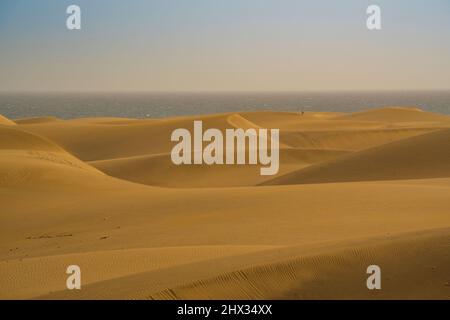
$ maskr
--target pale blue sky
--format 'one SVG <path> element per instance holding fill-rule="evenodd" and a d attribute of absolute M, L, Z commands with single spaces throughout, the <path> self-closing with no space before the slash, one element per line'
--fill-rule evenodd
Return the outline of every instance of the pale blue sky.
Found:
<path fill-rule="evenodd" d="M 304 1 L 300 0 L 29 0 L 0 0 L 0 91 L 109 91 L 248 91 L 359 90 L 450 89 L 450 0 L 347 0 L 343 1 L 329 0 Z M 366 7 L 371 4 L 378 4 L 382 9 L 383 30 L 374 32 L 366 29 Z M 82 31 L 70 31 L 66 29 L 66 6 L 76 4 L 82 8 Z"/>

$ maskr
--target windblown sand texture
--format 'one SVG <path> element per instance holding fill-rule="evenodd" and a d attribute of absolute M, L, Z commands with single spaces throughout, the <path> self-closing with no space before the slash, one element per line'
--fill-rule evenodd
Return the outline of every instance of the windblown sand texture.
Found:
<path fill-rule="evenodd" d="M 388 107 L 348 114 L 338 113 L 293 113 L 271 112 L 240 113 L 144 120 L 140 119 L 94 118 L 63 120 L 52 117 L 12 120 L 0 117 L 0 299 L 450 299 L 450 117 L 413 108 Z M 192 165 L 176 167 L 170 160 L 172 130 L 179 128 L 192 128 L 193 120 L 202 120 L 205 128 L 280 128 L 280 170 L 277 176 L 260 176 L 258 166 L 247 165 L 223 166 Z M 72 264 L 81 266 L 82 290 L 66 290 L 66 267 Z M 368 291 L 366 268 L 374 263 L 382 269 L 382 290 Z"/>

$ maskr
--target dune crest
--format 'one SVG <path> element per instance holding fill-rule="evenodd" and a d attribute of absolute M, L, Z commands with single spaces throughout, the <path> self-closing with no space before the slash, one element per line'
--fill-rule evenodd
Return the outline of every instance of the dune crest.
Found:
<path fill-rule="evenodd" d="M 16 118 L 15 123 L 20 124 L 35 124 L 52 122 L 57 121 L 62 121 L 62 120 L 56 117 L 50 116 L 46 117 L 37 117 L 25 118 L 17 119 Z"/>
<path fill-rule="evenodd" d="M 16 125 L 16 123 L 1 115 L 0 116 L 0 125 Z"/>

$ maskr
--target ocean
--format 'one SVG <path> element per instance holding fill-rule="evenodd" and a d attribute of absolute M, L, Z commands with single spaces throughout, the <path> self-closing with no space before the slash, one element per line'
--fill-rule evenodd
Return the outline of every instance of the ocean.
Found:
<path fill-rule="evenodd" d="M 267 110 L 276 111 L 319 111 L 352 112 L 370 108 L 388 106 L 413 106 L 428 111 L 446 114 L 450 114 L 450 91 L 394 91 L 390 92 L 308 92 L 286 93 L 158 93 L 22 93 L 0 93 L 0 114 L 12 119 L 31 117 L 50 116 L 66 119 L 85 117 L 97 117 L 160 118 L 187 115 L 208 114 L 230 112 Z"/>

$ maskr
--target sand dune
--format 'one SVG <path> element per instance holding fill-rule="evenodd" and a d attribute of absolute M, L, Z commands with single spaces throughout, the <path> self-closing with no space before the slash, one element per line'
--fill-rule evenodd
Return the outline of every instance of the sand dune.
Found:
<path fill-rule="evenodd" d="M 241 128 L 245 130 L 250 129 L 259 129 L 263 127 L 261 127 L 238 114 L 233 114 L 229 116 L 228 116 L 227 120 L 233 127 L 237 128 Z"/>
<path fill-rule="evenodd" d="M 51 122 L 58 121 L 62 121 L 56 117 L 50 116 L 47 117 L 36 117 L 17 119 L 16 118 L 15 123 L 20 124 L 35 124 Z"/>
<path fill-rule="evenodd" d="M 439 299 L 445 297 L 450 298 L 448 286 L 448 271 L 450 267 L 450 238 L 449 229 L 422 235 L 405 236 L 394 239 L 379 241 L 375 244 L 362 246 L 355 244 L 352 248 L 336 249 L 331 252 L 304 256 L 266 265 L 253 267 L 220 275 L 214 278 L 202 280 L 150 295 L 151 299 L 295 299 L 336 299 L 337 295 L 341 299 L 387 299 L 401 296 L 407 299 Z M 381 291 L 369 291 L 364 285 L 366 278 L 365 271 L 374 261 L 391 274 L 383 283 Z M 417 277 L 419 271 L 421 276 Z"/>
<path fill-rule="evenodd" d="M 16 126 L 11 128 L 7 127 L 0 127 L 0 186 L 32 186 L 40 183 L 46 181 L 47 183 L 56 182 L 72 183 L 76 181 L 81 182 L 91 179 L 91 175 L 102 177 L 104 174 L 68 153 L 57 145 L 46 139 L 19 129 Z"/>
<path fill-rule="evenodd" d="M 206 260 L 260 251 L 270 249 L 268 246 L 220 246 L 214 247 L 201 246 L 197 247 L 173 247 L 159 248 L 98 251 L 20 259 L 0 262 L 0 270 L 2 274 L 7 275 L 21 274 L 21 277 L 0 277 L 0 298 L 16 298 L 20 299 L 29 298 L 64 290 L 65 286 L 66 275 L 62 271 L 74 262 L 83 269 L 83 284 L 88 285 L 94 283 L 160 269 Z M 41 277 L 34 277 L 37 273 Z"/>
<path fill-rule="evenodd" d="M 26 125 L 26 130 L 48 138 L 83 160 L 90 161 L 110 159 L 143 155 L 169 153 L 173 146 L 170 137 L 172 131 L 178 128 L 193 128 L 193 120 L 203 120 L 205 129 L 210 127 L 219 129 L 232 128 L 227 120 L 228 114 L 208 116 L 196 117 L 186 117 L 158 120 L 127 120 L 109 118 L 93 119 L 82 119 L 42 124 Z"/>
<path fill-rule="evenodd" d="M 0 125 L 15 125 L 16 123 L 1 115 L 0 116 Z"/>
<path fill-rule="evenodd" d="M 205 128 L 216 128 L 220 130 L 236 127 L 229 119 L 239 119 L 236 125 L 246 127 L 260 127 L 257 121 L 265 125 L 275 114 L 256 113 L 230 114 L 224 114 L 204 116 L 195 116 L 156 120 L 90 119 L 83 119 L 59 122 L 23 125 L 27 131 L 35 133 L 50 139 L 81 159 L 87 161 L 103 160 L 154 154 L 169 153 L 172 147 L 169 137 L 172 131 L 177 128 L 191 128 L 194 120 L 202 120 Z M 330 120 L 316 122 L 316 116 L 310 121 L 306 121 L 296 114 L 288 114 L 277 118 L 290 119 L 285 121 L 295 123 L 300 127 L 295 130 L 284 129 L 281 124 L 280 140 L 281 145 L 290 146 L 296 148 L 353 150 L 384 143 L 434 130 L 436 125 L 414 126 L 412 128 L 383 123 L 372 126 L 370 122 L 364 121 L 355 123 L 354 121 L 346 123 L 342 121 Z M 450 126 L 445 120 L 438 125 L 442 126 Z M 329 129 L 334 127 L 340 130 Z"/>
<path fill-rule="evenodd" d="M 253 186 L 273 178 L 270 176 L 261 176 L 259 173 L 259 166 L 210 166 L 206 165 L 186 166 L 177 166 L 171 163 L 170 154 L 159 154 L 157 155 L 139 156 L 133 157 L 89 162 L 90 165 L 111 176 L 131 181 L 148 185 L 183 188 L 247 186 Z M 333 150 L 311 149 L 297 149 L 289 148 L 280 150 L 280 155 L 281 169 L 278 174 L 279 176 L 308 166 L 312 164 L 338 157 L 346 153 L 345 151 Z"/>
<path fill-rule="evenodd" d="M 98 298 L 109 299 L 126 296 L 136 299 L 310 299 L 390 299 L 401 296 L 407 299 L 448 299 L 448 269 L 450 262 L 447 252 L 449 248 L 449 233 L 444 228 L 417 233 L 403 234 L 396 236 L 339 242 L 332 244 L 322 244 L 276 248 L 267 248 L 263 250 L 239 255 L 219 257 L 161 269 L 138 273 L 117 279 L 112 279 L 87 285 L 82 291 L 74 292 L 63 290 L 41 296 L 37 299 L 94 299 Z M 389 272 L 389 277 L 383 278 L 382 291 L 370 291 L 365 287 L 367 267 L 375 262 Z"/>
<path fill-rule="evenodd" d="M 304 186 L 211 190 L 191 190 L 182 195 L 175 191 L 169 192 L 136 188 L 97 191 L 93 196 L 91 190 L 66 193 L 62 189 L 33 200 L 33 204 L 9 205 L 7 219 L 12 224 L 22 226 L 17 230 L 2 230 L 2 252 L 9 252 L 0 259 L 10 261 L 24 258 L 24 254 L 34 257 L 106 250 L 131 249 L 150 244 L 157 247 L 212 245 L 285 246 L 299 246 L 317 252 L 314 248 L 319 243 L 331 244 L 356 238 L 385 237 L 408 231 L 434 229 L 448 224 L 449 205 L 447 199 L 449 184 L 434 186 L 432 182 L 424 186 L 420 184 L 406 185 L 402 184 L 360 184 L 316 186 Z M 197 278 L 208 279 L 220 274 L 278 260 L 282 257 L 277 250 L 273 255 L 257 258 L 246 254 L 242 261 L 235 258 L 221 262 L 216 259 L 213 267 L 206 263 L 205 268 L 175 266 L 154 271 L 143 278 L 136 274 L 91 285 L 96 289 L 92 295 L 87 284 L 77 297 L 98 298 L 140 298 L 180 284 L 192 282 Z M 70 297 L 72 293 L 65 291 L 51 297 Z M 33 277 L 37 281 L 48 276 L 37 273 Z M 123 274 L 132 269 L 126 266 L 116 272 Z M 110 268 L 106 266 L 97 273 L 106 273 Z M 427 220 L 423 218 L 423 211 L 427 211 Z M 288 258 L 294 253 L 287 253 L 284 257 Z M 293 206 L 299 206 L 299 210 L 292 210 Z M 48 288 L 42 287 L 41 295 Z M 415 277 L 421 276 L 418 269 Z M 326 194 L 327 202 L 322 201 Z M 83 263 L 78 259 L 74 262 Z"/>
<path fill-rule="evenodd" d="M 282 135 L 284 142 L 292 146 L 299 148 L 307 148 L 324 149 L 339 150 L 356 151 L 376 146 L 414 136 L 434 131 L 440 128 L 425 128 L 406 128 L 384 129 L 369 129 L 359 130 L 361 129 L 334 131 L 296 131 L 287 132 Z"/>
<path fill-rule="evenodd" d="M 339 116 L 334 119 L 341 120 L 352 120 L 375 121 L 381 121 L 390 123 L 393 122 L 446 122 L 450 121 L 450 116 L 427 112 L 415 107 L 386 107 L 378 109 L 372 109 L 368 110 Z"/>
<path fill-rule="evenodd" d="M 304 112 L 303 116 L 300 112 L 282 112 L 267 111 L 263 112 L 245 112 L 239 113 L 244 117 L 249 120 L 263 127 L 274 128 L 288 128 L 292 125 L 298 124 L 303 122 L 303 120 L 321 120 L 332 119 L 336 117 L 344 114 L 345 113 L 331 112 Z"/>
<path fill-rule="evenodd" d="M 3 126 L 5 127 L 0 127 L 0 149 L 7 150 L 5 149 L 14 150 L 35 150 L 50 151 L 63 152 L 63 149 L 56 144 L 44 138 L 34 134 L 21 130 L 17 127 L 7 127 Z"/>
<path fill-rule="evenodd" d="M 450 129 L 444 129 L 438 131 L 402 140 L 354 153 L 326 162 L 279 177 L 265 183 L 266 185 L 285 184 L 314 183 L 360 181 L 387 180 L 429 178 L 450 177 Z"/>
<path fill-rule="evenodd" d="M 449 289 L 450 172 L 450 127 L 447 116 L 435 115 L 413 109 L 388 108 L 351 114 L 313 113 L 251 112 L 155 119 L 90 118 L 67 120 L 41 119 L 22 119 L 13 126 L 0 123 L 0 298 L 41 299 L 136 299 L 283 298 L 289 299 L 428 298 L 449 299 Z M 261 177 L 258 166 L 174 166 L 170 160 L 170 133 L 177 128 L 192 128 L 193 120 L 202 120 L 205 128 L 280 128 L 281 152 L 279 177 Z M 379 264 L 383 269 L 382 291 L 368 291 L 365 286 L 366 268 L 370 264 Z M 65 290 L 66 268 L 68 264 L 79 264 L 82 269 L 82 291 Z"/>

